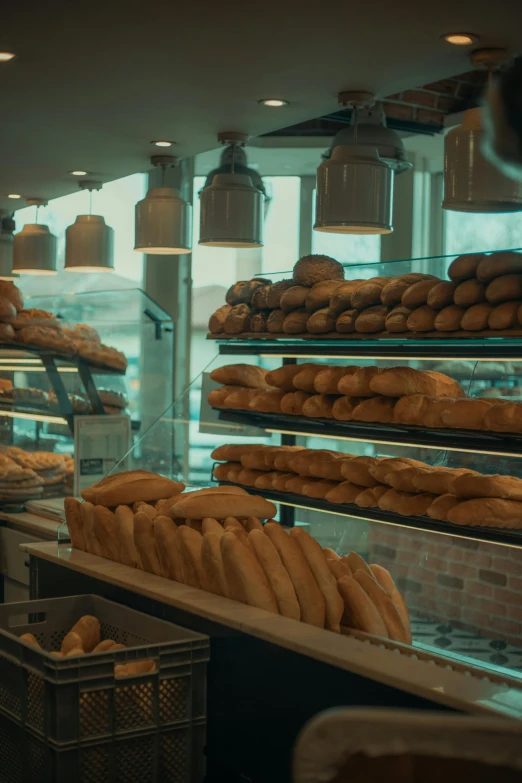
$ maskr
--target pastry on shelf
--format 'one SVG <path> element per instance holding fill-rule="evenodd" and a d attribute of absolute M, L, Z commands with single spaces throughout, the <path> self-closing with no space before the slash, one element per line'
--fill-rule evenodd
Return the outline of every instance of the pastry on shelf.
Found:
<path fill-rule="evenodd" d="M 82 414 L 87 414 L 91 411 L 90 403 L 85 395 L 77 393 L 67 394 L 73 410 L 73 413 Z M 55 410 L 59 410 L 59 403 L 54 390 L 51 390 L 48 395 L 49 399 L 49 405 Z"/>
<path fill-rule="evenodd" d="M 69 358 L 75 356 L 77 352 L 76 346 L 73 341 L 66 337 L 57 329 L 53 327 L 31 325 L 21 328 L 15 332 L 15 338 L 16 342 L 29 348 L 46 349 Z"/>
<path fill-rule="evenodd" d="M 87 340 L 74 340 L 75 348 L 81 358 L 98 367 L 104 367 L 125 372 L 128 366 L 128 362 L 124 354 L 114 348 L 105 345 L 101 343 L 97 343 Z"/>
<path fill-rule="evenodd" d="M 97 343 L 101 342 L 99 334 L 94 328 L 84 324 L 76 324 L 74 325 L 68 324 L 61 327 L 64 335 L 73 340 L 86 340 Z"/>
<path fill-rule="evenodd" d="M 50 329 L 61 330 L 61 321 L 48 311 L 37 309 L 21 309 L 16 315 L 12 323 L 15 330 L 19 330 L 29 326 L 38 326 Z"/>

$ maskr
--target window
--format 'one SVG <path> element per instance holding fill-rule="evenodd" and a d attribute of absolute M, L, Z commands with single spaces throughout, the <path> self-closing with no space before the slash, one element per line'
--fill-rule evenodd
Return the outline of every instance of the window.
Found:
<path fill-rule="evenodd" d="M 312 253 L 329 255 L 342 263 L 367 263 L 381 261 L 381 237 L 377 235 L 365 235 L 328 233 L 321 231 L 312 231 Z M 314 188 L 313 197 L 313 214 L 315 215 L 316 190 Z"/>
<path fill-rule="evenodd" d="M 522 247 L 522 217 L 521 213 L 501 214 L 468 213 L 444 210 L 444 253 L 449 254 L 457 254 L 471 252 L 478 252 Z"/>

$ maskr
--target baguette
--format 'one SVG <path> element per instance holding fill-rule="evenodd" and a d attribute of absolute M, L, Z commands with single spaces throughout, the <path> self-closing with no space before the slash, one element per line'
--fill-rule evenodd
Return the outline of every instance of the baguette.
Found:
<path fill-rule="evenodd" d="M 273 470 L 275 467 L 275 460 L 277 455 L 281 453 L 289 452 L 294 455 L 298 452 L 302 451 L 302 447 L 298 446 L 282 446 L 278 447 L 268 448 L 264 453 L 264 466 L 265 470 Z"/>
<path fill-rule="evenodd" d="M 282 329 L 285 334 L 304 334 L 307 330 L 307 325 L 310 314 L 304 307 L 293 311 L 287 314 L 284 319 Z"/>
<path fill-rule="evenodd" d="M 394 421 L 394 409 L 397 399 L 390 397 L 383 396 L 381 397 L 374 397 L 364 400 L 355 407 L 352 414 L 352 419 L 355 421 L 390 423 Z"/>
<path fill-rule="evenodd" d="M 357 285 L 363 281 L 359 279 L 347 281 L 340 281 L 340 285 L 334 291 L 330 299 L 329 306 L 331 310 L 339 316 L 343 312 L 351 308 L 351 296 Z"/>
<path fill-rule="evenodd" d="M 404 457 L 400 457 L 396 458 L 385 458 L 375 462 L 369 467 L 370 474 L 380 483 L 385 483 L 386 476 L 393 471 L 407 469 L 405 468 L 412 467 L 425 468 L 426 464 L 417 460 Z"/>
<path fill-rule="evenodd" d="M 378 506 L 381 510 L 388 511 L 392 511 L 405 516 L 420 516 L 425 515 L 436 496 L 429 493 L 413 494 L 390 489 L 382 495 L 378 502 Z"/>
<path fill-rule="evenodd" d="M 345 421 L 349 421 L 353 419 L 353 410 L 366 398 L 358 397 L 353 397 L 343 396 L 336 399 L 332 407 L 332 415 L 336 420 Z"/>
<path fill-rule="evenodd" d="M 396 606 L 393 601 L 390 595 L 378 582 L 374 577 L 373 572 L 371 576 L 360 570 L 354 572 L 354 578 L 366 592 L 378 610 L 382 617 L 386 627 L 387 635 L 391 640 L 403 643 L 408 643 L 408 635 Z"/>
<path fill-rule="evenodd" d="M 455 290 L 454 295 L 454 304 L 466 308 L 486 301 L 486 290 L 484 285 L 476 279 L 470 279 L 460 283 Z"/>
<path fill-rule="evenodd" d="M 251 451 L 247 451 L 242 454 L 240 458 L 240 462 L 243 468 L 257 470 L 263 470 L 265 466 L 265 457 L 272 449 L 278 447 L 266 447 L 262 449 L 255 449 Z"/>
<path fill-rule="evenodd" d="M 281 297 L 279 305 L 281 310 L 286 313 L 289 313 L 304 307 L 306 299 L 311 290 L 307 287 L 295 285 L 284 291 Z"/>
<path fill-rule="evenodd" d="M 232 515 L 239 518 L 254 516 L 264 520 L 273 517 L 277 510 L 273 503 L 256 496 L 244 495 L 202 495 L 196 492 L 192 492 L 182 497 L 171 509 L 171 515 L 175 517 L 195 519 L 202 519 L 210 516 L 218 520 L 223 520 Z"/>
<path fill-rule="evenodd" d="M 386 318 L 390 312 L 390 308 L 383 305 L 375 305 L 364 309 L 358 313 L 359 314 L 355 321 L 355 331 L 361 333 L 377 333 L 384 332 L 386 327 Z"/>
<path fill-rule="evenodd" d="M 224 409 L 243 410 L 248 410 L 249 404 L 254 398 L 262 392 L 258 389 L 252 389 L 241 387 L 234 387 L 235 390 L 229 393 L 221 403 L 220 407 Z"/>
<path fill-rule="evenodd" d="M 385 321 L 385 327 L 387 332 L 392 333 L 400 333 L 408 331 L 408 319 L 412 311 L 408 308 L 404 307 L 401 305 L 396 305 L 387 315 Z"/>
<path fill-rule="evenodd" d="M 343 481 L 342 468 L 343 459 L 353 457 L 347 454 L 343 457 L 339 457 L 335 455 L 328 455 L 315 459 L 313 455 L 309 463 L 308 471 L 312 477 L 326 479 L 332 481 Z"/>
<path fill-rule="evenodd" d="M 272 386 L 286 392 L 296 390 L 293 381 L 294 377 L 306 367 L 311 365 L 307 364 L 297 365 L 285 365 L 275 370 L 268 372 L 266 376 L 266 381 Z"/>
<path fill-rule="evenodd" d="M 41 649 L 40 645 L 34 635 L 30 633 L 25 633 L 27 634 L 23 634 L 19 637 L 20 641 L 25 642 L 25 643 L 36 647 L 40 649 Z"/>
<path fill-rule="evenodd" d="M 476 277 L 477 271 L 480 264 L 484 257 L 482 254 L 474 253 L 459 256 L 451 263 L 448 269 L 448 276 L 453 281 L 459 281 L 470 279 Z"/>
<path fill-rule="evenodd" d="M 342 576 L 337 583 L 339 592 L 344 602 L 344 611 L 341 624 L 346 627 L 352 628 L 381 637 L 387 638 L 387 631 L 384 621 L 375 605 L 356 579 L 351 576 Z"/>
<path fill-rule="evenodd" d="M 430 404 L 430 397 L 423 394 L 404 395 L 399 398 L 394 408 L 394 421 L 406 425 L 423 425 L 425 414 Z"/>
<path fill-rule="evenodd" d="M 494 309 L 493 305 L 487 302 L 483 302 L 472 306 L 463 314 L 461 322 L 461 328 L 468 331 L 477 331 L 487 329 L 489 324 L 489 318 Z"/>
<path fill-rule="evenodd" d="M 312 462 L 317 462 L 317 460 L 327 460 L 341 456 L 336 452 L 325 450 L 316 450 L 304 449 L 296 454 L 294 454 L 288 463 L 289 469 L 298 474 L 307 476 L 312 475 L 309 469 Z"/>
<path fill-rule="evenodd" d="M 451 485 L 451 492 L 460 498 L 500 498 L 518 501 L 522 501 L 522 479 L 513 476 L 495 475 L 485 475 L 477 473 L 467 472 L 455 477 Z"/>
<path fill-rule="evenodd" d="M 447 493 L 436 497 L 432 503 L 428 508 L 426 513 L 430 518 L 441 521 L 448 521 L 448 512 L 459 503 L 459 499 L 451 494 Z"/>
<path fill-rule="evenodd" d="M 357 506 L 364 508 L 377 508 L 379 499 L 384 493 L 388 491 L 388 486 L 379 485 L 372 488 L 368 488 L 360 492 L 356 497 L 354 501 Z"/>
<path fill-rule="evenodd" d="M 318 481 L 317 479 L 313 479 L 309 477 L 299 476 L 293 476 L 285 482 L 284 491 L 293 493 L 298 494 L 304 494 L 305 488 L 313 483 L 313 481 Z"/>
<path fill-rule="evenodd" d="M 454 293 L 458 285 L 456 282 L 446 281 L 438 282 L 429 292 L 427 298 L 427 305 L 435 310 L 439 310 L 454 303 Z"/>
<path fill-rule="evenodd" d="M 90 554 L 103 557 L 102 549 L 94 531 L 94 505 L 86 500 L 81 506 L 82 527 L 84 534 L 84 538 L 86 547 L 86 551 Z"/>
<path fill-rule="evenodd" d="M 100 623 L 96 617 L 89 615 L 83 615 L 71 629 L 70 633 L 77 633 L 81 639 L 81 647 L 86 653 L 90 653 L 100 642 Z"/>
<path fill-rule="evenodd" d="M 129 471 L 122 473 L 114 474 L 95 484 L 82 492 L 82 497 L 95 505 L 105 506 L 109 508 L 121 505 L 131 505 L 136 501 L 153 502 L 182 492 L 186 488 L 183 483 L 174 481 L 146 471 Z"/>
<path fill-rule="evenodd" d="M 281 474 L 277 471 L 270 471 L 268 472 L 264 472 L 254 481 L 254 486 L 259 489 L 272 489 L 273 480 Z"/>
<path fill-rule="evenodd" d="M 156 548 L 162 573 L 165 578 L 182 583 L 183 581 L 183 573 L 182 562 L 180 554 L 180 545 L 178 529 L 173 520 L 165 516 L 157 516 L 153 523 L 154 536 L 156 544 Z"/>
<path fill-rule="evenodd" d="M 287 472 L 291 470 L 290 466 L 290 462 L 297 456 L 295 452 L 304 452 L 309 451 L 303 447 L 296 447 L 290 451 L 290 449 L 283 451 L 279 452 L 275 455 L 274 462 L 274 466 L 277 471 L 283 472 Z"/>
<path fill-rule="evenodd" d="M 293 376 L 293 384 L 295 389 L 313 394 L 315 393 L 314 380 L 319 371 L 323 369 L 323 365 L 317 364 L 306 364 L 304 365 L 300 365 L 300 371 Z"/>
<path fill-rule="evenodd" d="M 465 309 L 456 305 L 451 305 L 444 308 L 438 312 L 435 318 L 434 326 L 437 331 L 457 331 L 461 326 L 462 319 L 465 313 Z"/>
<path fill-rule="evenodd" d="M 308 484 L 307 482 L 303 488 L 303 494 L 308 497 L 319 499 L 323 499 L 327 497 L 328 493 L 338 487 L 338 482 L 325 479 L 319 480 L 311 478 Z"/>
<path fill-rule="evenodd" d="M 121 505 L 116 508 L 115 515 L 115 523 L 117 534 L 119 549 L 119 561 L 125 565 L 132 567 L 143 567 L 139 563 L 138 556 L 134 540 L 134 515 L 128 506 Z"/>
<path fill-rule="evenodd" d="M 334 331 L 336 327 L 336 316 L 328 307 L 315 311 L 309 318 L 306 325 L 307 332 L 314 334 L 322 334 Z"/>
<path fill-rule="evenodd" d="M 407 330 L 413 332 L 425 332 L 433 330 L 437 311 L 427 305 L 423 305 L 413 310 L 407 319 Z"/>
<path fill-rule="evenodd" d="M 286 472 L 280 472 L 277 477 L 273 479 L 272 485 L 272 489 L 283 492 L 286 491 L 286 483 L 291 479 L 296 477 L 294 473 Z"/>
<path fill-rule="evenodd" d="M 510 302 L 505 302 L 493 308 L 488 317 L 488 324 L 489 328 L 498 330 L 507 329 L 518 326 L 518 309 L 521 303 L 517 301 L 508 301 Z"/>
<path fill-rule="evenodd" d="M 289 536 L 278 523 L 270 522 L 265 525 L 265 532 L 277 550 L 293 584 L 300 607 L 302 622 L 322 628 L 325 628 L 325 601 L 323 595 L 318 586 L 308 563 L 297 541 Z"/>
<path fill-rule="evenodd" d="M 225 407 L 225 402 L 228 396 L 234 392 L 243 391 L 243 387 L 235 386 L 225 386 L 211 390 L 208 395 L 207 400 L 209 405 L 214 408 L 220 409 Z"/>
<path fill-rule="evenodd" d="M 185 525 L 181 525 L 178 529 L 179 550 L 183 573 L 185 583 L 197 588 L 207 589 L 206 576 L 203 567 L 201 553 L 203 537 L 199 532 Z"/>
<path fill-rule="evenodd" d="M 382 371 L 374 366 L 368 366 L 366 367 L 358 367 L 354 373 L 343 377 L 338 384 L 338 393 L 342 395 L 357 397 L 366 397 L 377 396 L 379 392 L 374 392 L 371 387 L 372 380 Z"/>
<path fill-rule="evenodd" d="M 303 528 L 293 527 L 289 533 L 297 542 L 310 568 L 324 599 L 325 609 L 325 626 L 329 630 L 340 633 L 340 622 L 344 608 L 344 603 L 337 589 L 336 581 L 325 561 L 322 550 L 318 542 L 309 535 Z"/>
<path fill-rule="evenodd" d="M 147 572 L 158 576 L 162 576 L 162 570 L 158 554 L 154 532 L 154 526 L 153 522 L 147 514 L 143 512 L 137 512 L 134 516 L 134 541 L 141 565 L 142 569 Z"/>
<path fill-rule="evenodd" d="M 411 466 L 400 470 L 395 470 L 391 471 L 385 475 L 384 480 L 386 484 L 393 489 L 406 492 L 415 493 L 418 491 L 414 484 L 414 478 L 421 469 Z M 437 470 L 436 468 L 427 468 L 424 472 L 429 473 Z"/>
<path fill-rule="evenodd" d="M 414 283 L 406 289 L 402 296 L 401 301 L 402 306 L 412 310 L 426 304 L 429 292 L 437 285 L 441 282 L 438 278 L 425 280 Z"/>
<path fill-rule="evenodd" d="M 522 255 L 511 251 L 495 252 L 490 255 L 483 256 L 477 268 L 476 275 L 481 282 L 488 283 L 497 277 L 515 273 L 522 273 Z"/>
<path fill-rule="evenodd" d="M 350 302 L 352 308 L 358 310 L 362 310 L 381 303 L 381 293 L 385 286 L 389 282 L 389 278 L 383 277 L 376 277 L 361 282 L 351 291 Z"/>
<path fill-rule="evenodd" d="M 248 538 L 264 573 L 275 596 L 279 612 L 282 616 L 297 620 L 301 620 L 301 611 L 294 587 L 289 575 L 284 566 L 278 551 L 270 539 L 262 530 L 254 529 L 249 534 Z"/>
<path fill-rule="evenodd" d="M 137 511 L 141 511 L 145 513 L 149 516 L 152 521 L 158 516 L 158 513 L 154 506 L 147 503 L 138 503 L 136 508 L 132 507 L 136 514 Z"/>
<path fill-rule="evenodd" d="M 328 491 L 325 497 L 329 502 L 338 504 L 351 503 L 355 502 L 356 497 L 361 493 L 361 487 L 354 484 L 348 481 L 343 481 L 343 482 L 332 488 Z"/>
<path fill-rule="evenodd" d="M 229 472 L 231 468 L 237 468 L 239 472 L 243 469 L 240 463 L 227 462 L 216 465 L 213 469 L 212 475 L 216 480 L 220 481 L 224 481 L 228 480 Z M 167 514 L 169 509 L 166 509 L 162 508 Z"/>
<path fill-rule="evenodd" d="M 387 591 L 391 598 L 399 614 L 406 633 L 406 643 L 411 645 L 412 641 L 409 613 L 403 598 L 396 586 L 391 575 L 388 570 L 381 566 L 371 564 L 370 568 L 379 585 Z"/>
<path fill-rule="evenodd" d="M 119 543 L 118 530 L 114 514 L 108 509 L 102 506 L 95 506 L 93 514 L 93 530 L 96 537 L 100 544 L 102 552 L 102 556 L 119 563 Z"/>
<path fill-rule="evenodd" d="M 456 478 L 465 474 L 474 474 L 473 470 L 461 469 L 442 468 L 438 468 L 418 469 L 413 479 L 413 492 L 428 492 L 437 495 L 443 495 L 452 491 L 453 483 Z"/>
<path fill-rule="evenodd" d="M 253 451 L 266 449 L 266 446 L 259 444 L 225 444 L 214 449 L 211 454 L 211 459 L 221 461 L 237 462 L 240 461 L 242 456 Z"/>
<path fill-rule="evenodd" d="M 345 479 L 362 487 L 376 487 L 380 482 L 371 475 L 370 470 L 373 466 L 377 464 L 379 460 L 377 458 L 361 456 L 344 462 L 341 469 L 343 475 Z"/>
<path fill-rule="evenodd" d="M 242 469 L 236 477 L 235 481 L 243 486 L 254 487 L 257 479 L 258 478 L 265 475 L 265 471 L 248 469 Z"/>
<path fill-rule="evenodd" d="M 277 614 L 279 613 L 276 598 L 265 574 L 255 554 L 247 547 L 240 543 L 232 533 L 225 533 L 220 540 L 220 548 L 225 576 L 227 593 L 229 597 L 246 604 Z"/>
<path fill-rule="evenodd" d="M 329 568 L 336 581 L 344 576 L 352 576 L 352 572 L 347 564 L 338 559 L 327 558 L 326 561 Z"/>
<path fill-rule="evenodd" d="M 296 392 L 289 392 L 285 394 L 281 400 L 280 407 L 281 405 L 281 412 L 290 415 L 303 415 L 303 409 L 304 405 L 313 395 L 303 391 L 298 391 Z"/>
<path fill-rule="evenodd" d="M 518 501 L 498 498 L 477 498 L 460 502 L 448 511 L 448 521 L 456 524 L 513 529 L 522 529 L 522 503 Z"/>
<path fill-rule="evenodd" d="M 339 382 L 344 376 L 353 374 L 356 370 L 358 366 L 346 366 L 342 367 L 324 367 L 314 376 L 314 391 L 318 394 L 338 394 L 338 386 Z"/>
<path fill-rule="evenodd" d="M 251 388 L 265 389 L 267 386 L 266 377 L 267 371 L 260 367 L 254 365 L 244 364 L 230 364 L 214 369 L 210 374 L 210 379 L 218 383 L 225 385 L 230 385 Z"/>
<path fill-rule="evenodd" d="M 285 394 L 284 392 L 277 390 L 270 390 L 272 391 L 258 392 L 249 402 L 248 409 L 267 413 L 277 413 L 281 411 L 281 401 Z"/>
<path fill-rule="evenodd" d="M 263 531 L 264 527 L 260 520 L 256 517 L 248 517 L 245 521 L 245 529 L 249 534 L 253 530 L 258 530 Z"/>
<path fill-rule="evenodd" d="M 361 570 L 371 576 L 372 575 L 368 565 L 362 556 L 355 552 L 351 552 L 347 555 L 343 555 L 341 560 L 346 562 L 354 574 L 357 570 Z"/>
<path fill-rule="evenodd" d="M 333 418 L 333 405 L 337 398 L 336 395 L 317 394 L 311 396 L 304 402 L 302 410 L 302 415 L 312 418 Z"/>
<path fill-rule="evenodd" d="M 433 395 L 440 397 L 464 397 L 464 392 L 460 384 L 442 373 L 430 371 L 421 371 L 408 367 L 396 367 L 383 369 L 372 377 L 370 381 L 370 387 L 373 393 L 396 397 L 418 394 Z"/>
<path fill-rule="evenodd" d="M 486 297 L 488 301 L 493 304 L 498 304 L 512 300 L 520 300 L 522 297 L 522 275 L 518 274 L 510 274 L 494 278 L 488 285 L 486 289 Z"/>
<path fill-rule="evenodd" d="M 224 534 L 225 530 L 222 524 L 216 520 L 210 517 L 207 517 L 202 520 L 202 534 L 204 535 L 208 532 L 212 533 L 220 537 Z"/>
<path fill-rule="evenodd" d="M 393 278 L 386 283 L 381 292 L 381 303 L 387 306 L 395 306 L 400 304 L 402 296 L 409 287 L 415 283 L 425 280 L 431 276 L 418 273 L 412 273 Z"/>
<path fill-rule="evenodd" d="M 328 547 L 324 547 L 326 548 L 323 548 L 323 555 L 325 556 L 326 560 L 331 559 L 337 560 L 338 561 L 340 560 L 340 556 L 332 549 Z"/>
<path fill-rule="evenodd" d="M 305 300 L 305 308 L 309 313 L 313 313 L 324 308 L 329 308 L 330 299 L 338 287 L 342 284 L 342 280 L 322 280 L 312 286 Z"/>
<path fill-rule="evenodd" d="M 484 416 L 484 420 L 485 428 L 495 432 L 522 433 L 522 403 L 510 402 L 509 403 L 495 404 L 491 406 Z"/>
<path fill-rule="evenodd" d="M 335 328 L 338 333 L 345 333 L 350 334 L 356 331 L 355 325 L 360 313 L 360 311 L 353 309 L 342 312 L 336 319 Z"/>
<path fill-rule="evenodd" d="M 73 650 L 80 650 L 84 653 L 83 646 L 83 640 L 77 632 L 71 631 L 64 636 L 61 646 L 61 653 L 65 656 L 69 655 Z"/>
<path fill-rule="evenodd" d="M 81 504 L 75 498 L 67 497 L 64 500 L 64 505 L 65 517 L 71 541 L 72 547 L 80 550 L 87 551 L 83 527 L 83 521 L 81 513 Z"/>
<path fill-rule="evenodd" d="M 443 427 L 464 429 L 485 430 L 485 415 L 494 403 L 494 400 L 474 399 L 462 399 L 452 401 L 447 408 L 441 411 L 440 417 Z"/>
<path fill-rule="evenodd" d="M 430 428 L 444 428 L 445 426 L 442 420 L 442 414 L 449 409 L 455 400 L 448 398 L 428 397 L 428 404 L 424 413 L 423 426 Z"/>
<path fill-rule="evenodd" d="M 243 530 L 243 527 L 239 521 L 239 520 L 232 516 L 228 516 L 224 521 L 223 525 L 225 532 L 229 528 L 235 528 Z"/>

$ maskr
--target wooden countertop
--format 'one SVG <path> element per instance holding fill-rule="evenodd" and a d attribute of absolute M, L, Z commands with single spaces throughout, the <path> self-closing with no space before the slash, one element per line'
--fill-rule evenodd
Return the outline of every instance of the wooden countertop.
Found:
<path fill-rule="evenodd" d="M 27 534 L 34 534 L 41 538 L 52 539 L 56 540 L 58 531 L 61 523 L 48 518 L 25 511 L 17 513 L 9 513 L 2 511 L 0 513 L 0 522 L 6 522 L 9 527 L 15 528 Z"/>
<path fill-rule="evenodd" d="M 251 607 L 71 548 L 68 544 L 50 543 L 23 544 L 20 548 L 33 557 L 40 558 L 195 615 L 317 660 L 462 711 L 522 719 L 522 680 L 495 675 L 479 666 L 468 669 L 442 656 L 430 655 L 403 645 L 392 645 L 393 651 L 377 641 L 339 635 Z"/>

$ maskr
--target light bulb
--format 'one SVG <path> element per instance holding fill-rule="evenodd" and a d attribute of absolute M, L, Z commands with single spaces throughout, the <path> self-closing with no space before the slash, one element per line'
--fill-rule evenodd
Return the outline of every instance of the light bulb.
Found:
<path fill-rule="evenodd" d="M 89 174 L 90 173 L 84 170 L 73 170 L 69 172 L 71 175 L 78 176 L 85 176 Z"/>
<path fill-rule="evenodd" d="M 7 62 L 11 60 L 15 57 L 15 54 L 11 52 L 5 51 L 0 51 L 0 63 L 3 62 Z"/>
<path fill-rule="evenodd" d="M 8 194 L 8 198 L 13 199 L 20 199 L 21 197 L 21 195 L 19 194 Z"/>
<path fill-rule="evenodd" d="M 169 147 L 171 146 L 175 143 L 171 141 L 165 141 L 160 140 L 156 141 L 150 142 L 156 146 L 161 147 Z"/>
<path fill-rule="evenodd" d="M 263 105 L 269 107 L 282 107 L 288 105 L 288 101 L 282 99 L 270 98 L 262 99 L 258 102 Z"/>
<path fill-rule="evenodd" d="M 477 36 L 467 33 L 450 33 L 443 36 L 445 41 L 451 44 L 459 46 L 465 46 L 474 43 L 478 40 Z"/>

